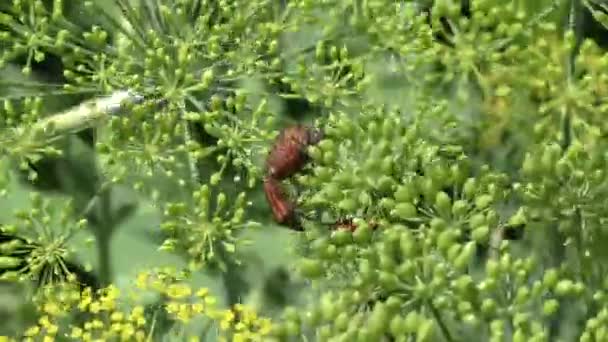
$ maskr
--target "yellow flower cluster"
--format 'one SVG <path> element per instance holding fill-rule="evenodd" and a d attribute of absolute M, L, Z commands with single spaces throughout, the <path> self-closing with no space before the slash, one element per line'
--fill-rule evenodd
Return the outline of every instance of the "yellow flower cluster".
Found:
<path fill-rule="evenodd" d="M 42 340 L 47 341 L 53 341 L 59 335 L 68 338 L 81 341 L 103 341 L 107 340 L 136 341 L 144 341 L 147 336 L 145 329 L 146 325 L 143 306 L 134 306 L 129 312 L 124 312 L 117 309 L 118 300 L 122 297 L 120 291 L 113 285 L 93 293 L 90 288 L 81 291 L 75 287 L 67 284 L 63 284 L 56 286 L 49 286 L 41 293 L 39 309 L 40 317 L 36 325 L 32 326 L 24 333 L 26 341 Z M 63 319 L 68 318 L 68 314 L 72 314 L 83 319 L 79 323 L 67 322 Z"/>
<path fill-rule="evenodd" d="M 259 317 L 255 311 L 244 305 L 240 304 L 236 304 L 232 310 L 226 310 L 220 322 L 220 329 L 232 337 L 232 342 L 261 341 L 263 337 L 269 335 L 272 327 L 271 322 L 268 318 Z M 225 336 L 221 341 L 226 341 L 228 340 Z"/>
<path fill-rule="evenodd" d="M 166 306 L 166 311 L 176 319 L 185 324 L 194 318 L 203 317 L 219 322 L 219 327 L 223 335 L 220 340 L 237 342 L 246 341 L 259 341 L 271 332 L 271 321 L 267 318 L 259 317 L 255 311 L 241 304 L 236 304 L 232 309 L 215 309 L 216 299 L 210 295 L 207 288 L 201 288 L 195 291 L 186 283 L 182 281 L 175 281 L 175 277 L 164 271 L 161 276 L 147 272 L 143 272 L 138 275 L 137 286 L 142 290 L 153 289 L 165 295 L 169 300 Z"/>
<path fill-rule="evenodd" d="M 75 286 L 67 284 L 49 286 L 41 291 L 36 301 L 40 317 L 37 323 L 24 332 L 25 341 L 53 341 L 58 337 L 82 341 L 105 341 L 109 340 L 130 341 L 147 341 L 152 336 L 155 323 L 144 316 L 144 307 L 135 303 L 136 296 L 126 296 L 116 287 L 112 285 L 93 293 L 89 288 L 82 291 Z M 207 287 L 193 290 L 186 281 L 165 270 L 160 272 L 145 271 L 139 274 L 135 282 L 136 289 L 152 291 L 166 298 L 164 309 L 169 316 L 180 324 L 185 325 L 196 319 L 210 320 L 218 324 L 222 341 L 260 341 L 271 332 L 271 322 L 268 318 L 259 317 L 254 310 L 238 303 L 231 309 L 216 308 L 216 299 L 210 295 Z M 78 316 L 78 322 L 66 319 Z"/>

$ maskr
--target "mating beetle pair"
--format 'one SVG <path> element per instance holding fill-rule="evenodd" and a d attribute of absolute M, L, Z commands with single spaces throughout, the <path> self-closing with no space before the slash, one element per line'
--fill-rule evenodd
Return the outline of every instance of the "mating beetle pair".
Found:
<path fill-rule="evenodd" d="M 284 129 L 277 138 L 274 145 L 267 158 L 266 162 L 267 174 L 264 180 L 264 191 L 276 222 L 286 225 L 292 229 L 300 231 L 303 229 L 299 223 L 295 211 L 295 204 L 286 195 L 281 187 L 281 181 L 290 177 L 302 170 L 309 158 L 306 152 L 307 147 L 316 144 L 323 138 L 323 134 L 320 130 L 300 125 L 296 125 Z M 334 228 L 352 231 L 356 230 L 356 224 L 350 219 L 344 218 L 335 223 Z M 372 222 L 374 229 L 378 224 Z"/>
<path fill-rule="evenodd" d="M 292 176 L 301 170 L 309 159 L 305 149 L 309 146 L 316 144 L 322 139 L 323 135 L 321 131 L 313 128 L 300 125 L 296 125 L 287 128 L 282 131 L 277 138 L 273 147 L 266 160 L 267 174 L 264 180 L 264 189 L 267 200 L 272 210 L 274 218 L 278 223 L 287 225 L 296 230 L 302 230 L 295 215 L 295 204 L 288 198 L 281 188 L 281 181 Z"/>

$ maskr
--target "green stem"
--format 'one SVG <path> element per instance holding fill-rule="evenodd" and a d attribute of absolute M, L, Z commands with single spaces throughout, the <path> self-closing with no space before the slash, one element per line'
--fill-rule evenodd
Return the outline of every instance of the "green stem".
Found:
<path fill-rule="evenodd" d="M 566 78 L 567 86 L 570 87 L 574 81 L 575 69 L 575 60 L 580 48 L 582 40 L 582 8 L 580 0 L 570 0 L 570 8 L 568 16 L 567 31 L 572 31 L 575 35 L 575 40 L 574 45 L 567 58 L 566 63 Z M 563 110 L 562 119 L 562 130 L 563 134 L 562 147 L 565 151 L 572 143 L 571 111 L 569 107 L 565 106 Z"/>
<path fill-rule="evenodd" d="M 249 284 L 243 276 L 244 273 L 243 266 L 239 265 L 232 260 L 232 256 L 226 251 L 224 247 L 220 244 L 216 249 L 218 252 L 218 256 L 225 265 L 225 269 L 221 271 L 222 282 L 224 286 L 227 303 L 230 306 L 241 302 L 249 290 Z"/>
<path fill-rule="evenodd" d="M 110 254 L 110 234 L 104 234 L 102 233 L 97 235 L 98 261 L 98 271 L 100 283 L 103 288 L 111 284 L 112 280 L 112 274 Z"/>
<path fill-rule="evenodd" d="M 440 313 L 434 306 L 430 301 L 427 301 L 427 304 L 430 309 L 432 314 L 434 318 L 438 324 L 444 336 L 446 341 L 450 342 L 454 341 L 448 328 L 443 320 L 443 319 Z"/>
<path fill-rule="evenodd" d="M 568 14 L 565 33 L 572 31 L 575 39 L 573 48 L 568 55 L 565 62 L 567 87 L 571 88 L 575 75 L 575 60 L 580 48 L 583 33 L 582 26 L 582 5 L 580 0 L 570 0 L 570 6 Z M 567 300 L 566 305 L 561 305 L 554 318 L 550 321 L 549 328 L 549 340 L 559 339 L 563 335 L 562 322 L 566 321 L 571 312 L 566 309 L 570 303 Z M 561 146 L 564 154 L 572 143 L 572 113 L 568 103 L 563 107 L 562 118 L 562 139 Z M 563 263 L 566 258 L 563 237 L 558 233 L 554 233 L 553 250 L 554 266 L 558 267 Z"/>
<path fill-rule="evenodd" d="M 97 239 L 98 255 L 98 262 L 100 282 L 102 286 L 107 286 L 111 284 L 113 277 L 111 266 L 110 247 L 110 242 L 115 225 L 111 216 L 111 188 L 107 188 L 101 191 L 100 199 L 99 218 L 98 225 L 94 227 Z"/>

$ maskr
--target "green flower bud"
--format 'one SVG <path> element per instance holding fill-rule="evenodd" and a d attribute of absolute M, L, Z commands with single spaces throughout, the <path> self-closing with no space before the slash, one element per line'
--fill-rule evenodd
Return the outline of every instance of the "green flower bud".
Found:
<path fill-rule="evenodd" d="M 526 224 L 527 222 L 526 216 L 525 213 L 525 207 L 524 209 L 523 207 L 518 209 L 516 213 L 509 219 L 508 224 L 511 227 L 518 227 Z"/>
<path fill-rule="evenodd" d="M 443 217 L 448 217 L 451 212 L 452 203 L 451 205 L 451 199 L 448 194 L 442 191 L 441 191 L 437 193 L 435 200 L 435 207 L 440 215 Z"/>
<path fill-rule="evenodd" d="M 549 299 L 543 303 L 543 314 L 546 316 L 550 316 L 554 315 L 557 311 L 559 307 L 559 303 L 557 300 L 553 299 Z"/>
<path fill-rule="evenodd" d="M 434 321 L 432 320 L 424 320 L 418 327 L 416 331 L 416 341 L 423 342 L 429 341 L 429 342 L 434 340 Z"/>
<path fill-rule="evenodd" d="M 389 323 L 389 313 L 387 308 L 385 304 L 381 302 L 377 302 L 367 322 L 367 326 L 373 335 L 380 335 L 386 331 L 388 327 Z"/>
<path fill-rule="evenodd" d="M 402 219 L 408 219 L 415 218 L 417 215 L 417 210 L 415 206 L 413 204 L 409 203 L 398 203 L 395 207 L 391 212 L 391 216 L 396 217 Z"/>
<path fill-rule="evenodd" d="M 454 261 L 454 265 L 456 269 L 462 270 L 466 269 L 469 265 L 476 251 L 476 246 L 475 242 L 468 242 L 464 247 L 460 254 Z"/>
<path fill-rule="evenodd" d="M 359 273 L 364 280 L 365 281 L 371 281 L 375 280 L 377 273 L 377 272 L 372 266 L 369 260 L 364 259 L 360 261 L 359 268 Z"/>
<path fill-rule="evenodd" d="M 485 194 L 483 195 L 477 196 L 475 199 L 475 204 L 478 209 L 482 210 L 487 208 L 492 204 L 493 200 L 492 196 L 490 195 Z"/>
<path fill-rule="evenodd" d="M 317 61 L 322 62 L 325 60 L 326 54 L 326 47 L 324 41 L 320 40 L 317 44 L 315 50 L 315 57 Z"/>
<path fill-rule="evenodd" d="M 350 231 L 344 230 L 338 230 L 332 233 L 332 242 L 333 242 L 338 246 L 343 246 L 347 244 L 352 242 L 352 234 Z"/>
<path fill-rule="evenodd" d="M 324 269 L 320 261 L 306 258 L 299 261 L 299 269 L 301 274 L 305 277 L 313 279 L 320 277 L 324 274 Z"/>
<path fill-rule="evenodd" d="M 490 229 L 487 225 L 483 225 L 485 226 L 480 226 L 475 228 L 472 233 L 472 239 L 478 243 L 483 244 L 487 243 L 489 237 Z"/>
<path fill-rule="evenodd" d="M 461 252 L 462 248 L 462 245 L 459 243 L 454 243 L 448 248 L 447 253 L 447 259 L 450 260 L 454 260 L 458 257 Z"/>
<path fill-rule="evenodd" d="M 406 335 L 407 328 L 405 322 L 405 321 L 401 316 L 397 315 L 398 316 L 394 316 L 391 320 L 389 324 L 389 330 L 393 337 L 399 338 L 398 337 Z"/>
<path fill-rule="evenodd" d="M 489 317 L 492 316 L 496 315 L 497 309 L 497 304 L 494 299 L 487 298 L 485 299 L 484 299 L 481 306 L 481 310 L 483 314 Z"/>
<path fill-rule="evenodd" d="M 308 155 L 313 161 L 318 162 L 322 161 L 323 157 L 323 154 L 321 150 L 318 146 L 314 145 L 310 146 L 308 146 L 306 151 Z"/>
<path fill-rule="evenodd" d="M 452 229 L 448 229 L 450 230 L 445 230 L 440 233 L 437 238 L 437 246 L 439 250 L 445 252 L 455 243 L 456 239 L 456 235 L 454 230 Z"/>
<path fill-rule="evenodd" d="M 414 202 L 413 201 L 417 195 L 415 191 L 414 186 L 410 184 L 411 185 L 403 185 L 399 186 L 394 194 L 394 198 L 399 202 L 408 203 Z"/>
<path fill-rule="evenodd" d="M 555 286 L 554 289 L 555 293 L 559 296 L 566 296 L 571 294 L 574 290 L 574 284 L 571 280 L 567 279 L 559 281 Z"/>
<path fill-rule="evenodd" d="M 554 288 L 559 280 L 559 274 L 557 270 L 552 268 L 545 271 L 543 278 L 543 285 L 547 288 Z"/>
<path fill-rule="evenodd" d="M 477 213 L 472 216 L 469 221 L 470 226 L 473 228 L 481 227 L 482 226 L 487 225 L 486 217 L 485 215 L 481 213 Z"/>
<path fill-rule="evenodd" d="M 526 152 L 522 166 L 522 174 L 527 177 L 531 177 L 535 176 L 538 172 L 538 164 L 535 160 L 535 157 L 531 155 L 533 154 L 527 153 Z"/>
<path fill-rule="evenodd" d="M 427 177 L 423 178 L 420 178 L 420 188 L 426 200 L 433 201 L 438 191 L 437 185 L 431 178 Z"/>
<path fill-rule="evenodd" d="M 7 269 L 14 268 L 20 265 L 22 261 L 18 258 L 5 256 L 0 256 L 0 269 Z"/>
<path fill-rule="evenodd" d="M 356 182 L 353 175 L 348 173 L 343 172 L 335 175 L 333 180 L 341 187 L 344 188 L 352 188 L 352 187 Z"/>
<path fill-rule="evenodd" d="M 327 321 L 334 320 L 340 309 L 336 304 L 334 296 L 330 293 L 327 293 L 321 296 L 320 305 L 321 316 L 322 320 Z"/>
<path fill-rule="evenodd" d="M 381 286 L 389 291 L 393 290 L 397 288 L 398 288 L 399 283 L 399 279 L 395 274 L 383 271 L 380 271 L 378 280 Z"/>
<path fill-rule="evenodd" d="M 500 275 L 501 269 L 500 271 L 500 266 L 497 261 L 496 261 L 492 259 L 488 259 L 486 263 L 486 272 L 489 277 L 496 278 Z"/>
<path fill-rule="evenodd" d="M 524 329 L 519 328 L 515 330 L 512 341 L 515 342 L 527 342 L 526 336 L 523 330 Z"/>
<path fill-rule="evenodd" d="M 358 330 L 357 337 L 357 341 L 360 342 L 364 342 L 376 340 L 374 338 L 374 336 L 370 331 L 368 327 L 363 326 Z"/>
<path fill-rule="evenodd" d="M 405 329 L 407 333 L 412 333 L 416 332 L 418 326 L 421 319 L 416 311 L 410 311 L 406 316 L 404 321 Z"/>
<path fill-rule="evenodd" d="M 456 218 L 460 217 L 465 216 L 468 211 L 468 207 L 469 205 L 467 201 L 463 200 L 455 200 L 452 206 L 452 213 Z"/>
<path fill-rule="evenodd" d="M 517 288 L 517 290 L 515 298 L 515 304 L 520 305 L 524 305 L 527 303 L 530 298 L 530 291 L 528 287 L 526 286 L 521 286 Z"/>
<path fill-rule="evenodd" d="M 345 198 L 339 202 L 338 205 L 339 208 L 347 212 L 354 212 L 357 208 L 357 203 L 354 199 L 350 198 Z"/>
<path fill-rule="evenodd" d="M 357 227 L 352 235 L 353 238 L 356 243 L 361 244 L 365 244 L 370 242 L 373 232 L 371 227 L 366 222 L 362 221 L 358 223 L 356 223 Z"/>
<path fill-rule="evenodd" d="M 463 186 L 463 195 L 467 198 L 471 199 L 475 198 L 475 195 L 477 191 L 477 183 L 475 178 L 468 178 L 465 182 Z"/>
<path fill-rule="evenodd" d="M 348 313 L 344 312 L 343 312 L 338 315 L 338 316 L 333 323 L 334 323 L 334 329 L 339 332 L 345 331 L 347 328 L 351 319 L 351 317 Z"/>
<path fill-rule="evenodd" d="M 384 198 L 382 198 L 379 203 L 380 207 L 390 212 L 391 211 L 395 208 L 396 203 L 393 199 L 386 197 Z"/>
<path fill-rule="evenodd" d="M 403 232 L 400 238 L 400 250 L 404 257 L 409 258 L 415 257 L 418 252 L 418 247 L 417 242 L 410 232 L 407 227 L 402 226 Z"/>
<path fill-rule="evenodd" d="M 330 202 L 334 202 L 334 203 L 342 200 L 343 198 L 343 193 L 338 185 L 332 182 L 330 182 L 325 184 L 322 191 L 325 196 L 325 199 Z"/>
<path fill-rule="evenodd" d="M 435 217 L 431 220 L 430 225 L 431 229 L 437 232 L 441 232 L 446 230 L 447 226 L 447 222 L 444 219 Z"/>

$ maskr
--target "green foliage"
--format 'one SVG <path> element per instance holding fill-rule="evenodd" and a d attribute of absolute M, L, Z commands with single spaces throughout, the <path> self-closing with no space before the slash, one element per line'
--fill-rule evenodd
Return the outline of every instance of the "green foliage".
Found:
<path fill-rule="evenodd" d="M 600 0 L 511 1 L 213 0 L 114 0 L 110 1 L 8 0 L 0 4 L 0 212 L 0 258 L 2 307 L 0 333 L 15 339 L 102 340 L 367 341 L 546 341 L 561 340 L 602 341 L 607 338 L 606 209 L 608 194 L 606 135 L 608 45 L 598 35 L 606 35 L 608 7 Z M 274 224 L 262 189 L 266 157 L 280 129 L 297 121 L 322 129 L 323 140 L 307 149 L 308 165 L 283 183 L 305 230 L 299 233 Z"/>

